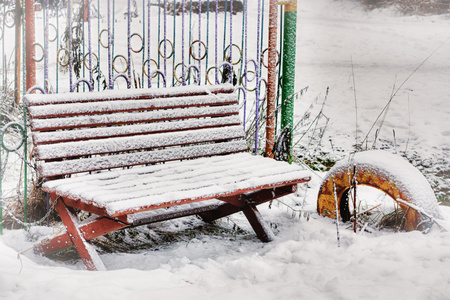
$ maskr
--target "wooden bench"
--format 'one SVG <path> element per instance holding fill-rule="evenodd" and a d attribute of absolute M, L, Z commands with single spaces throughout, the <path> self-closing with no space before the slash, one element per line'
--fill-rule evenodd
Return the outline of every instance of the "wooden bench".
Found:
<path fill-rule="evenodd" d="M 240 121 L 238 99 L 233 86 L 195 86 L 161 89 L 125 90 L 70 94 L 28 95 L 23 98 L 28 112 L 34 146 L 33 154 L 38 164 L 38 177 L 47 179 L 42 188 L 48 193 L 66 228 L 65 232 L 37 247 L 37 251 L 46 254 L 74 245 L 88 270 L 105 270 L 104 266 L 95 250 L 87 241 L 119 229 L 196 214 L 208 222 L 240 211 L 244 213 L 261 241 L 271 241 L 272 234 L 261 218 L 255 205 L 295 192 L 297 184 L 310 180 L 309 173 L 299 167 L 248 153 L 243 128 Z M 75 209 L 86 211 L 93 215 L 86 220 L 80 222 Z"/>

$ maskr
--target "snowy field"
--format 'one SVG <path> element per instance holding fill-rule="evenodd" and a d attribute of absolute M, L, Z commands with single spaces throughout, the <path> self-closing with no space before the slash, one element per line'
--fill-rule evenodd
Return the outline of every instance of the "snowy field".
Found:
<path fill-rule="evenodd" d="M 401 233 L 382 231 L 354 233 L 341 223 L 339 248 L 334 221 L 316 214 L 317 191 L 323 174 L 317 173 L 308 185 L 303 185 L 296 194 L 281 200 L 309 212 L 301 216 L 284 205 L 274 202 L 271 208 L 262 205 L 261 213 L 274 229 L 276 240 L 264 245 L 255 237 L 243 214 L 219 221 L 215 226 L 205 225 L 194 217 L 148 226 L 153 246 L 143 250 L 104 252 L 100 255 L 109 272 L 87 272 L 81 262 L 66 256 L 53 260 L 36 255 L 29 249 L 46 234 L 57 232 L 58 228 L 32 227 L 28 232 L 7 230 L 0 238 L 0 299 L 173 299 L 450 299 L 450 234 L 434 226 L 427 235 L 419 232 Z M 384 148 L 406 154 L 417 166 L 426 170 L 429 181 L 439 183 L 441 188 L 450 185 L 448 177 L 431 175 L 449 171 L 450 127 L 449 115 L 450 51 L 450 16 L 405 17 L 392 10 L 365 11 L 356 1 L 313 0 L 299 1 L 297 90 L 309 86 L 308 92 L 296 106 L 296 115 L 302 117 L 304 108 L 317 101 L 316 106 L 320 108 L 326 89 L 331 88 L 323 112 L 330 119 L 323 142 L 323 151 L 340 156 L 351 151 L 356 141 L 361 142 L 393 93 L 399 89 L 391 103 L 380 132 L 376 148 Z M 442 205 L 443 225 L 450 229 L 450 209 Z M 378 123 L 368 137 L 368 146 L 373 142 Z M 423 65 L 403 84 L 405 80 L 424 61 Z M 145 227 L 136 232 L 143 235 Z"/>

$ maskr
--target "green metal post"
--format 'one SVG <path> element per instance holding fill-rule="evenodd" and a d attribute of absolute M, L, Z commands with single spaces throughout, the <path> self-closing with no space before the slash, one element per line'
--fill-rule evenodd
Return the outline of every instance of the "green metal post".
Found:
<path fill-rule="evenodd" d="M 4 234 L 3 233 L 3 220 L 2 215 L 3 213 L 2 208 L 3 204 L 2 191 L 2 180 L 1 167 L 1 163 L 0 166 L 0 235 Z M 3 140 L 0 140 L 0 164 L 1 162 L 1 152 L 3 145 Z M 0 113 L 0 123 L 2 119 L 1 114 Z"/>
<path fill-rule="evenodd" d="M 284 4 L 284 22 L 283 43 L 282 86 L 282 95 L 281 118 L 281 130 L 290 125 L 291 132 L 292 134 L 293 126 L 293 117 L 294 105 L 292 97 L 294 95 L 295 83 L 296 43 L 297 10 L 297 0 L 291 0 L 287 1 L 280 1 L 279 4 Z"/>
<path fill-rule="evenodd" d="M 26 108 L 24 105 L 23 110 L 23 116 L 24 126 L 23 137 L 24 141 L 23 145 L 24 149 L 24 162 L 23 160 L 24 166 L 24 223 L 27 223 L 27 191 L 28 193 L 27 184 L 27 164 L 26 160 L 28 155 L 27 152 L 27 129 Z M 25 229 L 26 231 L 27 227 L 25 224 Z"/>

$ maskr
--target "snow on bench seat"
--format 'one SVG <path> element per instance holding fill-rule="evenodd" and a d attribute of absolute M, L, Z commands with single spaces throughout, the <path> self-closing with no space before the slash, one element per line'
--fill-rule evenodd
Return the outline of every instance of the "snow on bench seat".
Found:
<path fill-rule="evenodd" d="M 90 206 L 93 213 L 101 211 L 106 215 L 114 217 L 136 212 L 177 205 L 204 200 L 241 194 L 246 191 L 272 188 L 302 182 L 309 177 L 309 173 L 300 167 L 245 153 L 218 156 L 142 167 L 136 167 L 132 169 L 109 171 L 102 173 L 50 181 L 43 185 L 44 190 L 78 202 L 88 211 Z"/>

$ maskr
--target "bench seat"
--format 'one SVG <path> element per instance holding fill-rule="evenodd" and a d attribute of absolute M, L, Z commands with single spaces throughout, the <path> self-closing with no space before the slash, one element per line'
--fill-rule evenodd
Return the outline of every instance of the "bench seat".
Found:
<path fill-rule="evenodd" d="M 271 159 L 252 155 L 248 153 L 238 153 L 224 156 L 217 156 L 192 160 L 179 161 L 128 169 L 108 171 L 96 174 L 49 181 L 43 185 L 43 190 L 71 200 L 71 205 L 96 214 L 112 217 L 116 217 L 138 212 L 216 198 L 233 196 L 251 191 L 300 183 L 309 173 L 297 166 L 284 164 Z"/>

